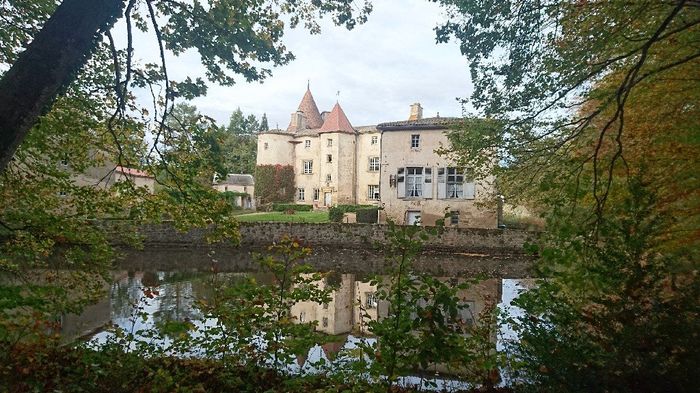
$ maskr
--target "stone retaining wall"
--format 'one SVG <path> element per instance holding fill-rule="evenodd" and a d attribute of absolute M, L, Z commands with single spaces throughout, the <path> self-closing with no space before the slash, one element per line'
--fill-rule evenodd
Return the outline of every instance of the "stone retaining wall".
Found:
<path fill-rule="evenodd" d="M 332 223 L 318 224 L 296 223 L 240 223 L 241 247 L 263 247 L 287 235 L 300 239 L 312 246 L 365 249 L 373 247 L 375 244 L 385 242 L 386 225 L 366 224 L 346 224 Z M 436 251 L 499 254 L 523 254 L 523 244 L 533 238 L 537 233 L 520 230 L 502 229 L 445 228 L 438 236 L 429 239 L 423 249 Z M 187 246 L 194 247 L 207 245 L 203 239 L 206 230 L 193 230 L 185 233 L 177 231 L 169 224 L 142 226 L 141 233 L 145 238 L 145 246 L 170 246 L 178 247 Z"/>
<path fill-rule="evenodd" d="M 305 261 L 319 270 L 353 273 L 381 274 L 387 271 L 387 264 L 394 263 L 378 247 L 385 239 L 386 225 L 360 224 L 241 223 L 241 244 L 237 247 L 225 244 L 207 244 L 205 240 L 206 230 L 176 231 L 172 225 L 165 223 L 159 225 L 143 226 L 140 231 L 144 238 L 144 250 L 137 250 L 127 247 L 123 247 L 124 256 L 118 264 L 120 268 L 132 270 L 180 270 L 184 269 L 229 271 L 234 272 L 259 270 L 260 266 L 252 257 L 252 253 L 265 251 L 267 246 L 286 235 L 303 240 L 312 248 L 313 254 Z M 504 278 L 528 278 L 533 258 L 524 252 L 523 246 L 526 241 L 535 237 L 536 233 L 519 230 L 445 228 L 439 236 L 427 240 L 422 252 L 413 263 L 416 269 L 439 276 L 452 276 L 473 277 L 479 275 Z"/>

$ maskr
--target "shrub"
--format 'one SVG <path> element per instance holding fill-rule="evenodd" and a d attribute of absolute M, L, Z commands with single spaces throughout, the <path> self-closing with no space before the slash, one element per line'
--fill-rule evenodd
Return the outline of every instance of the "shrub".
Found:
<path fill-rule="evenodd" d="M 248 193 L 228 191 L 223 192 L 219 193 L 219 197 L 223 200 L 227 202 L 234 210 L 242 210 L 242 206 L 236 205 L 237 198 L 240 197 L 246 198 L 250 195 Z"/>
<path fill-rule="evenodd" d="M 368 208 L 372 208 L 376 206 L 370 205 L 337 205 L 336 208 L 341 210 L 344 213 L 355 213 L 359 209 Z"/>
<path fill-rule="evenodd" d="M 339 207 L 331 207 L 329 210 L 329 220 L 332 222 L 342 222 L 343 217 L 345 212 Z"/>
<path fill-rule="evenodd" d="M 378 207 L 373 207 L 371 208 L 367 208 L 357 209 L 356 214 L 356 221 L 359 223 L 377 223 L 378 219 Z"/>
<path fill-rule="evenodd" d="M 313 206 L 309 205 L 294 204 L 290 204 L 274 203 L 272 206 L 272 210 L 275 211 L 281 212 L 285 212 L 289 210 L 300 211 L 311 211 L 313 208 Z"/>

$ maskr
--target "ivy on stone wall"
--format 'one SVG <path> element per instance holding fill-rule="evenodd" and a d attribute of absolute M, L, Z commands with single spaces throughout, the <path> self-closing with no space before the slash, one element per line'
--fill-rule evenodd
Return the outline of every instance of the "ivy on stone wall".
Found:
<path fill-rule="evenodd" d="M 290 165 L 257 165 L 255 172 L 255 194 L 259 199 L 259 203 L 264 204 L 276 202 L 293 202 L 295 189 L 294 180 L 294 168 Z"/>

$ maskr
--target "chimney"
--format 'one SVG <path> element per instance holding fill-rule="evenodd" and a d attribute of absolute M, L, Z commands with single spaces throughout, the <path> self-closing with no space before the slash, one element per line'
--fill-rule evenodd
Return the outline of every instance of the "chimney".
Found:
<path fill-rule="evenodd" d="M 410 112 L 409 121 L 414 120 L 419 120 L 423 118 L 423 109 L 420 104 L 421 103 L 415 103 L 410 106 Z"/>
<path fill-rule="evenodd" d="M 291 123 L 296 129 L 296 131 L 304 130 L 306 127 L 305 117 L 303 112 L 302 111 L 298 111 L 294 113 L 293 112 L 292 117 Z"/>

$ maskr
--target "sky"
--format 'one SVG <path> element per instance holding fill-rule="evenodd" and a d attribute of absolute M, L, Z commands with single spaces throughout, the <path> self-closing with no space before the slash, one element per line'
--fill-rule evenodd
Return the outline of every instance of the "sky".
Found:
<path fill-rule="evenodd" d="M 352 31 L 336 26 L 326 17 L 321 23 L 322 29 L 321 35 L 310 35 L 304 28 L 288 29 L 283 40 L 287 48 L 297 57 L 289 65 L 273 68 L 273 75 L 261 83 L 247 83 L 242 80 L 234 86 L 221 86 L 210 84 L 207 96 L 192 100 L 201 113 L 212 117 L 222 124 L 226 124 L 232 111 L 239 107 L 247 114 L 254 114 L 259 117 L 266 112 L 270 128 L 286 128 L 306 89 L 308 81 L 320 111 L 331 110 L 337 99 L 354 126 L 372 125 L 383 122 L 408 119 L 409 105 L 419 101 L 424 109 L 424 116 L 461 116 L 462 108 L 457 99 L 468 97 L 472 90 L 466 58 L 461 55 L 457 42 L 436 45 L 434 27 L 446 19 L 439 6 L 426 0 L 375 0 L 373 11 L 364 25 L 357 26 Z M 204 75 L 196 52 L 178 58 L 168 56 L 168 69 L 171 79 L 181 80 L 188 76 Z M 153 53 L 155 45 L 137 42 L 136 53 Z"/>

